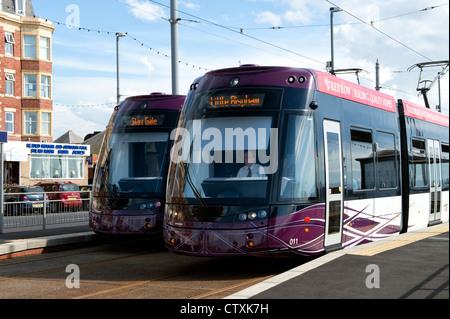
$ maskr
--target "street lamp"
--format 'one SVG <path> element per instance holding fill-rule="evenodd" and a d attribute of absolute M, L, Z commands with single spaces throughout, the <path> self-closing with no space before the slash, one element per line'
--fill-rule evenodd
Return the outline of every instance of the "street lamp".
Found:
<path fill-rule="evenodd" d="M 116 64 L 117 82 L 117 105 L 119 105 L 120 101 L 119 79 L 119 39 L 120 37 L 124 37 L 128 34 L 121 32 L 119 32 L 115 34 L 116 36 Z"/>
<path fill-rule="evenodd" d="M 331 7 L 330 10 L 330 19 L 331 37 L 331 56 L 330 69 L 330 73 L 334 75 L 334 39 L 333 28 L 334 30 L 333 23 L 333 13 L 343 11 L 341 8 L 337 7 Z"/>

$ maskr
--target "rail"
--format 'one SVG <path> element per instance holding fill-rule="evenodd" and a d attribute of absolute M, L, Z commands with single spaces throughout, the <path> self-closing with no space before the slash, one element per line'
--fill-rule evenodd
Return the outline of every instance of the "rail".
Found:
<path fill-rule="evenodd" d="M 44 229 L 51 225 L 56 227 L 60 226 L 63 227 L 69 224 L 87 224 L 89 217 L 89 209 L 91 202 L 91 191 L 80 191 L 75 194 L 68 192 L 20 193 L 5 193 L 4 197 L 3 218 L 2 229 L 0 229 L 1 234 L 3 230 L 21 228 L 21 230 L 41 228 Z"/>

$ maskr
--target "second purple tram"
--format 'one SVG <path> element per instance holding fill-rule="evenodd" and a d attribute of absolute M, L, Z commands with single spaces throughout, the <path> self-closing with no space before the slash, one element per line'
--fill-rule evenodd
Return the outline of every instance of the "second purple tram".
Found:
<path fill-rule="evenodd" d="M 176 126 L 186 96 L 176 95 L 167 95 L 160 93 L 153 93 L 149 95 L 129 97 L 121 103 L 114 112 L 106 129 L 95 172 L 89 221 L 91 228 L 97 233 L 120 235 L 127 234 L 140 234 L 161 232 L 165 199 L 166 181 L 171 146 L 170 133 Z"/>
<path fill-rule="evenodd" d="M 212 71 L 192 83 L 181 115 L 169 170 L 163 234 L 167 248 L 173 252 L 198 256 L 284 255 L 288 254 L 313 255 L 336 249 L 357 245 L 448 220 L 449 159 L 448 116 L 412 104 L 318 71 L 281 67 L 246 66 Z"/>

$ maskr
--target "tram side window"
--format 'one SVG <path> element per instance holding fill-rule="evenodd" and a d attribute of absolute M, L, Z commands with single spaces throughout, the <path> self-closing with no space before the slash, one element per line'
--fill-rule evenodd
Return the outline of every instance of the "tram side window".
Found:
<path fill-rule="evenodd" d="M 390 133 L 377 132 L 377 173 L 378 183 L 379 189 L 392 189 L 397 187 L 397 155 L 395 143 L 395 135 Z"/>
<path fill-rule="evenodd" d="M 373 145 L 372 132 L 368 130 L 351 129 L 351 146 L 352 184 L 352 188 L 354 191 L 363 190 L 373 190 L 375 187 L 375 167 L 373 149 Z"/>
<path fill-rule="evenodd" d="M 443 181 L 442 190 L 449 190 L 449 145 L 447 144 L 442 144 L 441 152 L 442 160 L 442 179 Z"/>
<path fill-rule="evenodd" d="M 410 186 L 414 188 L 422 188 L 428 186 L 427 161 L 425 144 L 425 140 L 412 139 L 412 150 L 409 157 L 409 166 Z"/>

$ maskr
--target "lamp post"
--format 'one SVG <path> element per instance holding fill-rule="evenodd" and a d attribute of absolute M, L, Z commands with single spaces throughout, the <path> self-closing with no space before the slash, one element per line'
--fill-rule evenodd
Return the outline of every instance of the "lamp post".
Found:
<path fill-rule="evenodd" d="M 124 37 L 128 34 L 121 32 L 119 32 L 115 34 L 116 36 L 116 62 L 117 88 L 117 104 L 118 106 L 120 102 L 120 98 L 119 79 L 119 39 L 120 37 Z"/>
<path fill-rule="evenodd" d="M 331 38 L 331 58 L 330 69 L 330 73 L 334 75 L 334 35 L 333 28 L 334 30 L 333 21 L 333 13 L 343 11 L 343 10 L 338 7 L 331 7 L 330 10 L 330 20 Z"/>
<path fill-rule="evenodd" d="M 172 59 L 171 63 L 172 71 L 172 94 L 179 94 L 179 71 L 178 66 L 179 62 L 178 47 L 178 23 L 180 19 L 177 16 L 178 11 L 177 0 L 170 0 L 170 7 L 171 17 L 169 21 L 171 24 L 171 51 Z"/>

